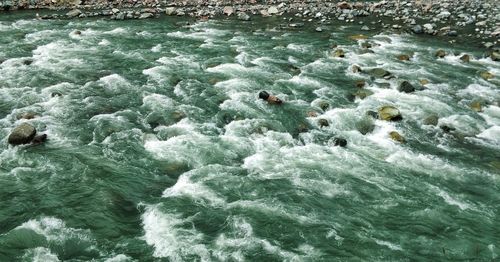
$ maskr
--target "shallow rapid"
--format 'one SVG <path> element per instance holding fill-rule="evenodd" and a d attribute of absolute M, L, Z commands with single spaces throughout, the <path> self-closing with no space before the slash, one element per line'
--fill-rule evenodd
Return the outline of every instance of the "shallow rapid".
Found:
<path fill-rule="evenodd" d="M 494 260 L 500 256 L 500 66 L 462 39 L 452 45 L 440 39 L 387 32 L 364 32 L 368 40 L 355 40 L 350 36 L 360 34 L 359 25 L 329 25 L 320 34 L 307 26 L 299 29 L 280 28 L 281 18 L 256 19 L 249 22 L 226 19 L 199 21 L 172 17 L 155 20 L 108 21 L 95 19 L 39 21 L 11 15 L 0 18 L 0 176 L 0 261 L 421 261 Z M 13 127 L 27 121 L 49 137 L 44 145 L 9 146 L 6 139 Z M 366 114 L 388 104 L 399 109 L 404 120 L 395 122 L 376 119 Z M 260 90 L 266 90 L 286 101 L 282 106 L 270 105 L 256 96 Z M 364 72 L 379 67 L 391 72 L 394 78 L 374 78 Z M 418 89 L 408 94 L 397 90 L 402 80 L 407 80 Z M 389 134 L 395 130 L 406 142 L 394 141 Z M 347 147 L 335 146 L 335 138 L 346 138 Z M 465 52 L 473 57 L 467 64 L 459 59 Z M 436 126 L 424 122 L 429 116 L 437 116 Z M 443 59 L 434 57 L 439 48 L 448 53 Z M 480 72 L 491 72 L 493 79 L 482 79 Z M 346 53 L 344 58 L 333 55 L 339 47 Z M 399 61 L 397 55 L 408 54 L 410 61 Z M 362 79 L 367 85 L 360 89 L 354 84 Z M 470 108 L 474 102 L 482 104 L 480 111 Z M 32 119 L 19 118 L 26 113 L 36 116 Z M 356 64 L 363 72 L 352 72 Z"/>

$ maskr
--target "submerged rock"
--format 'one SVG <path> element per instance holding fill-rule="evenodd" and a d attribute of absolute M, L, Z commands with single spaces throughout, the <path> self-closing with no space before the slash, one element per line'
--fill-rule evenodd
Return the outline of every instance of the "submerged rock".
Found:
<path fill-rule="evenodd" d="M 419 81 L 422 86 L 424 86 L 430 83 L 430 81 L 426 79 L 423 79 L 419 80 Z"/>
<path fill-rule="evenodd" d="M 398 132 L 394 131 L 393 131 L 389 133 L 390 138 L 395 141 L 402 143 L 406 143 L 405 142 L 404 136 L 403 138 Z"/>
<path fill-rule="evenodd" d="M 390 121 L 398 121 L 402 120 L 402 116 L 399 110 L 396 108 L 392 106 L 382 106 L 378 111 L 378 115 L 381 120 Z"/>
<path fill-rule="evenodd" d="M 421 25 L 416 25 L 411 28 L 412 32 L 416 34 L 420 34 L 423 33 L 423 29 Z"/>
<path fill-rule="evenodd" d="M 361 89 L 359 90 L 358 90 L 354 93 L 353 94 L 354 96 L 359 98 L 362 99 L 363 99 L 371 95 L 373 95 L 373 92 L 369 90 L 365 89 Z"/>
<path fill-rule="evenodd" d="M 430 115 L 423 120 L 423 124 L 426 125 L 430 125 L 435 126 L 439 123 L 438 122 L 439 119 L 437 114 L 432 114 Z"/>
<path fill-rule="evenodd" d="M 329 124 L 328 120 L 324 119 L 319 119 L 318 121 L 318 125 L 321 127 L 328 127 L 329 125 Z"/>
<path fill-rule="evenodd" d="M 352 68 L 352 72 L 355 73 L 362 72 L 361 66 L 360 68 L 358 65 L 353 65 Z"/>
<path fill-rule="evenodd" d="M 16 127 L 11 133 L 8 138 L 8 143 L 13 145 L 17 145 L 26 144 L 31 142 L 35 136 L 36 132 L 36 129 L 31 125 L 27 123 L 22 123 L 22 124 Z"/>
<path fill-rule="evenodd" d="M 436 57 L 441 58 L 445 57 L 446 56 L 446 52 L 443 50 L 438 50 L 435 54 Z"/>
<path fill-rule="evenodd" d="M 338 57 L 343 58 L 345 57 L 345 54 L 343 50 L 341 49 L 336 49 L 334 52 L 334 57 Z"/>
<path fill-rule="evenodd" d="M 480 71 L 480 75 L 483 79 L 488 80 L 493 78 L 495 76 L 492 73 L 485 71 L 481 72 Z"/>
<path fill-rule="evenodd" d="M 247 13 L 243 12 L 239 12 L 237 16 L 239 20 L 248 21 L 250 20 L 250 16 Z"/>
<path fill-rule="evenodd" d="M 36 117 L 36 113 L 31 112 L 28 112 L 21 114 L 17 116 L 17 119 L 28 119 L 26 120 L 32 119 Z"/>
<path fill-rule="evenodd" d="M 367 114 L 365 115 L 370 116 L 375 119 L 378 119 L 379 117 L 378 113 L 376 111 L 372 111 L 370 110 L 365 113 Z"/>
<path fill-rule="evenodd" d="M 470 108 L 476 112 L 480 112 L 484 111 L 482 109 L 482 105 L 480 101 L 474 101 L 469 105 L 470 107 Z"/>
<path fill-rule="evenodd" d="M 470 56 L 466 54 L 465 54 L 461 56 L 460 59 L 462 61 L 468 63 L 470 60 Z"/>
<path fill-rule="evenodd" d="M 374 130 L 375 126 L 373 118 L 366 116 L 367 117 L 363 117 L 360 121 L 356 122 L 355 126 L 358 131 L 362 134 L 365 135 L 372 132 Z M 377 113 L 375 112 L 374 112 L 375 114 Z"/>
<path fill-rule="evenodd" d="M 357 34 L 359 35 L 355 35 L 349 36 L 349 39 L 358 41 L 359 40 L 363 40 L 368 39 L 368 36 L 361 34 Z"/>
<path fill-rule="evenodd" d="M 373 68 L 375 69 L 368 70 L 367 73 L 372 76 L 378 78 L 386 78 L 392 76 L 390 72 L 385 70 L 381 68 Z"/>
<path fill-rule="evenodd" d="M 337 137 L 336 139 L 335 137 L 333 141 L 334 145 L 335 146 L 346 147 L 347 145 L 347 140 L 343 138 Z"/>
<path fill-rule="evenodd" d="M 356 80 L 355 82 L 355 86 L 358 88 L 363 88 L 366 84 L 365 80 Z"/>
<path fill-rule="evenodd" d="M 401 61 L 408 61 L 410 60 L 410 56 L 405 54 L 401 54 L 403 55 L 398 55 L 397 58 Z"/>
<path fill-rule="evenodd" d="M 398 89 L 398 91 L 406 93 L 411 93 L 415 91 L 415 87 L 412 84 L 407 81 L 403 81 L 399 86 Z"/>

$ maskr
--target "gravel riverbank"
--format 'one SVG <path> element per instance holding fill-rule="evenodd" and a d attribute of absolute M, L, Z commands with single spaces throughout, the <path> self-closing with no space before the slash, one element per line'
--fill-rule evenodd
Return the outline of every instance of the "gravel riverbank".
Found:
<path fill-rule="evenodd" d="M 305 0 L 267 1 L 227 1 L 205 0 L 165 1 L 153 0 L 139 1 L 135 0 L 123 1 L 107 1 L 97 0 L 75 1 L 38 1 L 6 1 L 0 2 L 0 10 L 41 9 L 52 10 L 47 14 L 36 16 L 40 19 L 57 19 L 99 17 L 117 20 L 134 19 L 149 19 L 164 15 L 187 16 L 203 19 L 207 19 L 224 16 L 235 16 L 241 20 L 251 20 L 253 16 L 282 16 L 288 27 L 301 27 L 305 24 L 313 24 L 318 32 L 322 31 L 321 25 L 330 23 L 335 20 L 347 23 L 359 23 L 363 30 L 369 31 L 375 28 L 383 28 L 420 34 L 450 37 L 468 37 L 480 40 L 483 46 L 491 50 L 499 49 L 500 25 L 500 6 L 493 0 L 467 0 L 431 1 L 417 0 L 401 1 L 397 0 L 383 1 L 325 1 Z"/>

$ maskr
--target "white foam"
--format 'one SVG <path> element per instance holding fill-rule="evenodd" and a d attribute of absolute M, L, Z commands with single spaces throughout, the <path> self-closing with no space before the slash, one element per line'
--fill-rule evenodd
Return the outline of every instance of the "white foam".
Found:
<path fill-rule="evenodd" d="M 447 204 L 459 207 L 462 210 L 470 209 L 471 208 L 470 205 L 461 201 L 455 197 L 450 196 L 447 192 L 435 186 L 430 185 L 430 186 L 437 194 L 439 196 L 444 200 Z"/>
<path fill-rule="evenodd" d="M 169 188 L 164 191 L 162 196 L 166 198 L 173 197 L 184 196 L 188 196 L 192 198 L 196 202 L 200 203 L 207 202 L 212 205 L 220 206 L 225 204 L 225 200 L 200 182 L 193 182 L 191 179 L 191 173 L 187 174 L 184 174 L 179 177 L 175 185 Z"/>
<path fill-rule="evenodd" d="M 98 44 L 98 45 L 103 46 L 108 46 L 112 43 L 110 41 L 106 39 L 102 39 Z"/>
<path fill-rule="evenodd" d="M 158 44 L 153 47 L 151 49 L 152 52 L 160 52 L 162 48 L 162 45 L 160 44 Z"/>
<path fill-rule="evenodd" d="M 153 256 L 160 258 L 167 258 L 171 261 L 176 262 L 184 261 L 184 257 L 188 255 L 197 255 L 201 261 L 210 261 L 210 253 L 207 247 L 202 243 L 204 235 L 191 226 L 187 229 L 184 225 L 192 223 L 190 221 L 193 217 L 183 218 L 179 215 L 175 214 L 161 212 L 157 206 L 147 206 L 142 218 L 143 227 L 145 232 L 144 238 L 147 244 L 154 247 L 154 251 Z"/>
<path fill-rule="evenodd" d="M 500 126 L 494 126 L 485 130 L 479 134 L 478 133 L 477 137 L 486 139 L 486 140 L 490 141 L 499 146 L 500 146 Z"/>
<path fill-rule="evenodd" d="M 38 247 L 31 249 L 27 250 L 23 256 L 23 260 L 25 261 L 42 262 L 56 262 L 60 261 L 57 256 L 56 254 L 51 253 L 50 249 L 45 247 Z"/>
<path fill-rule="evenodd" d="M 17 228 L 24 228 L 32 230 L 37 233 L 44 236 L 48 241 L 63 242 L 70 238 L 77 238 L 84 241 L 89 242 L 94 240 L 90 236 L 90 231 L 81 229 L 68 228 L 63 220 L 57 218 L 51 217 L 43 217 L 41 218 L 27 221 Z"/>
<path fill-rule="evenodd" d="M 104 32 L 105 34 L 118 35 L 124 34 L 128 33 L 128 30 L 124 28 L 119 27 L 117 28 L 116 28 L 112 30 Z"/>
<path fill-rule="evenodd" d="M 377 239 L 374 239 L 374 240 L 378 245 L 385 246 L 392 250 L 399 251 L 403 251 L 403 249 L 398 245 L 390 242 Z"/>
<path fill-rule="evenodd" d="M 123 262 L 134 261 L 133 259 L 126 255 L 122 254 L 119 254 L 111 258 L 108 258 L 104 261 L 107 262 Z"/>

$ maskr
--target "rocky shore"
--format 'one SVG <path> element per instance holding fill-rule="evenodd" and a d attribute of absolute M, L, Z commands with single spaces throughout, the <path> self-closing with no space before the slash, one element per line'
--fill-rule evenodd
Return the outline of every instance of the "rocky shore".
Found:
<path fill-rule="evenodd" d="M 288 27 L 300 27 L 307 23 L 314 23 L 318 32 L 322 31 L 321 25 L 330 23 L 336 20 L 348 23 L 359 23 L 362 29 L 368 31 L 380 27 L 419 34 L 436 35 L 450 37 L 464 36 L 482 40 L 484 47 L 491 49 L 497 49 L 500 44 L 500 7 L 496 0 L 453 0 L 441 1 L 419 0 L 353 1 L 293 0 L 274 0 L 265 2 L 254 0 L 195 0 L 173 1 L 147 0 L 142 1 L 134 0 L 123 1 L 119 0 L 112 1 L 94 0 L 46 0 L 42 1 L 32 0 L 20 0 L 16 1 L 0 1 L 0 10 L 7 11 L 26 9 L 43 9 L 54 10 L 51 14 L 38 16 L 39 19 L 57 19 L 99 17 L 104 17 L 115 20 L 155 18 L 164 15 L 194 17 L 200 19 L 207 19 L 224 16 L 234 16 L 241 20 L 251 20 L 253 16 L 285 16 Z"/>

